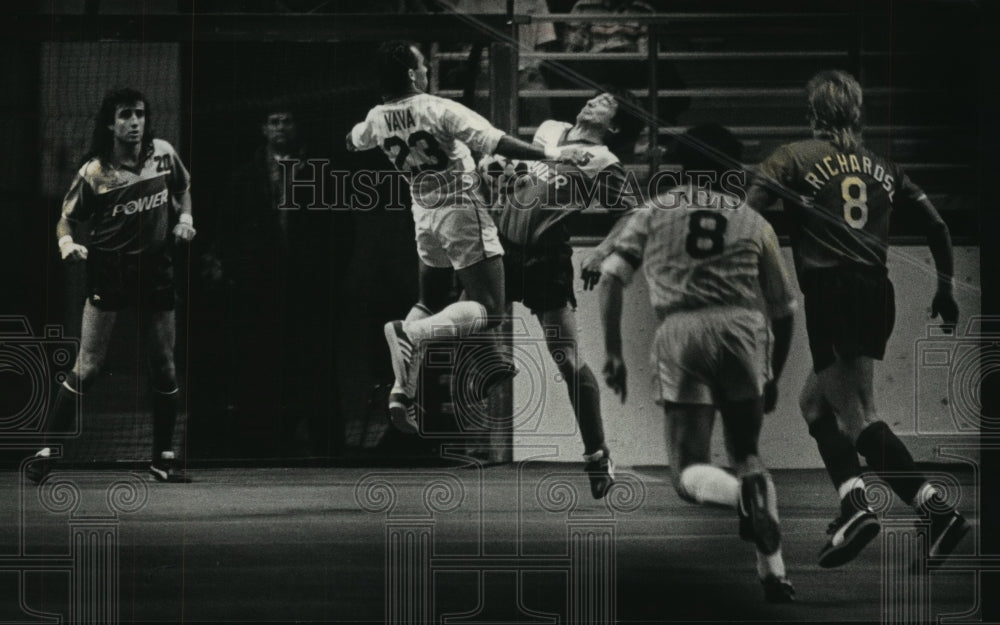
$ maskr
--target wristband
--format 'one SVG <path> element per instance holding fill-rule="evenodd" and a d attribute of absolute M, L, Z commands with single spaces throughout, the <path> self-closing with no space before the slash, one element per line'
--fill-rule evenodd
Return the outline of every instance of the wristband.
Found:
<path fill-rule="evenodd" d="M 182 213 L 179 217 L 179 223 L 194 227 L 193 226 L 193 219 L 190 213 Z"/>
<path fill-rule="evenodd" d="M 58 241 L 58 246 L 60 249 L 66 244 L 73 244 L 73 239 L 71 235 L 63 235 Z"/>
<path fill-rule="evenodd" d="M 547 160 L 558 160 L 560 154 L 559 150 L 551 146 L 544 147 L 545 156 Z"/>

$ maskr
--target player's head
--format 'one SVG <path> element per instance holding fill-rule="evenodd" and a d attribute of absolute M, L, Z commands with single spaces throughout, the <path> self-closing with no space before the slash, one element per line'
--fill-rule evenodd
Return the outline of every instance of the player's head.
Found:
<path fill-rule="evenodd" d="M 148 101 L 142 93 L 129 87 L 108 91 L 105 95 L 95 120 L 91 146 L 91 155 L 107 160 L 111 159 L 116 142 L 126 144 L 141 144 L 141 155 L 151 154 L 153 137 L 152 114 Z"/>
<path fill-rule="evenodd" d="M 736 170 L 741 162 L 743 145 L 731 131 L 719 124 L 707 123 L 690 128 L 677 139 L 676 155 L 685 172 L 714 172 L 718 181 L 726 172 Z"/>
<path fill-rule="evenodd" d="M 589 124 L 601 129 L 604 142 L 614 150 L 631 145 L 637 138 L 643 126 L 643 121 L 639 116 L 642 110 L 637 99 L 630 91 L 616 88 L 605 84 L 586 102 L 577 115 L 576 123 Z"/>
<path fill-rule="evenodd" d="M 292 149 L 297 146 L 299 137 L 295 112 L 287 108 L 275 107 L 269 109 L 262 121 L 261 128 L 262 133 L 270 148 L 280 151 Z"/>
<path fill-rule="evenodd" d="M 398 96 L 415 90 L 420 91 L 426 91 L 428 82 L 427 69 L 424 57 L 418 46 L 413 42 L 398 40 L 383 43 L 377 50 L 375 60 L 380 89 L 383 96 Z"/>
<path fill-rule="evenodd" d="M 861 131 L 862 99 L 862 89 L 857 80 L 849 73 L 838 70 L 827 70 L 817 74 L 810 79 L 806 86 L 810 125 L 816 134 L 829 136 L 842 147 L 849 147 L 857 142 Z"/>

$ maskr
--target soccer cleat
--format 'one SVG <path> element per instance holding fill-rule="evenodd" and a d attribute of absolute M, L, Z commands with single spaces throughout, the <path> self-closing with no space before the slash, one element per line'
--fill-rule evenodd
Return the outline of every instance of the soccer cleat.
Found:
<path fill-rule="evenodd" d="M 932 567 L 938 565 L 946 557 L 951 554 L 964 537 L 970 531 L 971 526 L 962 515 L 953 508 L 945 510 L 943 504 L 935 506 L 921 506 L 921 515 L 930 520 L 930 545 L 928 551 L 928 558 L 937 558 L 939 562 L 929 561 L 928 566 Z M 935 507 L 944 511 L 935 511 Z"/>
<path fill-rule="evenodd" d="M 865 499 L 863 489 L 855 489 L 841 500 L 841 514 L 829 525 L 827 532 L 831 537 L 819 553 L 819 565 L 824 568 L 838 567 L 854 559 L 860 552 L 880 532 L 880 524 L 874 511 L 864 503 Z"/>
<path fill-rule="evenodd" d="M 415 393 L 417 372 L 414 365 L 417 361 L 415 345 L 402 328 L 403 321 L 390 321 L 384 325 L 384 332 L 389 349 L 393 371 L 396 378 L 396 382 L 408 398 L 414 397 Z"/>
<path fill-rule="evenodd" d="M 402 393 L 391 393 L 388 402 L 390 420 L 396 429 L 407 434 L 414 434 L 419 431 L 419 427 L 416 416 L 416 409 L 412 400 Z"/>
<path fill-rule="evenodd" d="M 599 499 L 603 498 L 614 483 L 614 462 L 605 454 L 599 458 L 591 461 L 586 464 L 584 468 L 589 477 L 592 495 L 594 499 Z"/>
<path fill-rule="evenodd" d="M 34 483 L 38 484 L 51 472 L 54 462 L 51 458 L 51 452 L 50 448 L 46 447 L 36 453 L 26 466 L 25 471 L 25 476 Z"/>
<path fill-rule="evenodd" d="M 149 466 L 149 473 L 158 481 L 172 483 L 190 483 L 191 479 L 187 476 L 182 467 L 178 465 L 173 452 L 167 451 L 163 451 L 159 459 L 154 459 Z"/>
<path fill-rule="evenodd" d="M 769 603 L 791 603 L 795 602 L 795 590 L 790 582 L 787 578 L 778 576 L 773 574 L 769 574 L 764 578 L 760 580 L 764 590 L 765 601 Z"/>
<path fill-rule="evenodd" d="M 780 528 L 778 520 L 771 515 L 767 507 L 768 484 L 763 474 L 751 474 L 741 479 L 741 495 L 737 512 L 740 516 L 740 537 L 745 540 L 754 542 L 760 552 L 766 555 L 773 555 L 780 548 Z"/>

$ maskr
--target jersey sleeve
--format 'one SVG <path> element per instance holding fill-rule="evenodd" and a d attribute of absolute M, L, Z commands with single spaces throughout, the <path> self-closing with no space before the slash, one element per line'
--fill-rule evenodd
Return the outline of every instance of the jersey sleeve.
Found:
<path fill-rule="evenodd" d="M 638 210 L 631 215 L 624 218 L 629 220 L 615 242 L 613 251 L 601 264 L 601 274 L 618 278 L 624 284 L 629 284 L 636 271 L 641 265 L 648 237 L 652 210 L 648 209 Z"/>
<path fill-rule="evenodd" d="M 485 154 L 494 154 L 500 140 L 506 133 L 494 127 L 483 117 L 457 102 L 450 100 L 442 99 L 441 124 L 444 131 L 449 135 L 463 142 L 473 150 Z"/>
<path fill-rule="evenodd" d="M 190 189 L 190 174 L 184 165 L 176 151 L 171 145 L 165 143 L 165 147 L 171 160 L 171 167 L 169 181 L 169 187 L 172 194 L 176 196 L 182 195 Z"/>
<path fill-rule="evenodd" d="M 769 223 L 761 219 L 762 223 L 760 240 L 761 246 L 761 253 L 759 271 L 759 279 L 764 299 L 767 305 L 768 313 L 771 318 L 782 318 L 793 314 L 797 306 L 791 280 L 781 255 L 780 245 L 775 232 Z"/>
<path fill-rule="evenodd" d="M 900 200 L 918 202 L 927 198 L 926 194 L 923 189 L 914 183 L 902 169 L 897 167 L 897 178 L 898 182 L 897 191 L 899 198 L 897 202 Z"/>
<path fill-rule="evenodd" d="M 355 125 L 350 134 L 350 139 L 355 149 L 360 151 L 372 149 L 378 147 L 377 139 L 374 132 L 373 116 L 370 111 L 365 120 Z"/>
<path fill-rule="evenodd" d="M 63 199 L 62 214 L 65 218 L 75 221 L 86 221 L 92 215 L 96 199 L 94 191 L 90 184 L 85 178 L 84 173 L 88 163 L 75 177 L 68 192 Z"/>
<path fill-rule="evenodd" d="M 753 208 L 759 210 L 768 206 L 781 196 L 781 191 L 788 187 L 794 173 L 794 160 L 787 146 L 782 146 L 777 149 L 766 159 L 758 165 L 748 193 L 749 201 Z"/>

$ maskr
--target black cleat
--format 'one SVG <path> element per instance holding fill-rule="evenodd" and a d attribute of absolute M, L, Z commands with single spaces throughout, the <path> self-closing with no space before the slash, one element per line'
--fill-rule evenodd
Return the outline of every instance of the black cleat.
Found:
<path fill-rule="evenodd" d="M 969 531 L 971 527 L 965 518 L 953 508 L 947 510 L 939 500 L 929 505 L 921 506 L 921 515 L 930 520 L 930 544 L 927 557 L 937 559 L 928 561 L 928 567 L 932 568 L 940 564 L 950 555 Z"/>
<path fill-rule="evenodd" d="M 152 461 L 149 467 L 150 474 L 158 481 L 172 483 L 189 483 L 192 481 L 186 474 L 183 469 L 177 462 L 174 456 L 173 452 L 162 452 L 160 458 Z"/>
<path fill-rule="evenodd" d="M 599 499 L 603 498 L 614 483 L 614 463 L 606 454 L 598 459 L 588 462 L 584 468 L 589 477 L 592 495 L 594 499 Z"/>
<path fill-rule="evenodd" d="M 765 601 L 768 603 L 791 603 L 795 602 L 795 591 L 791 583 L 787 578 L 778 576 L 773 574 L 769 574 L 764 578 L 760 580 L 764 591 Z"/>
<path fill-rule="evenodd" d="M 838 567 L 854 559 L 860 552 L 880 532 L 880 525 L 876 514 L 865 502 L 864 489 L 856 488 L 841 500 L 841 514 L 829 525 L 827 532 L 831 537 L 819 554 L 819 565 L 824 568 Z"/>
<path fill-rule="evenodd" d="M 54 462 L 51 458 L 51 449 L 47 447 L 38 451 L 28 463 L 25 468 L 25 477 L 37 485 L 51 473 Z"/>
<path fill-rule="evenodd" d="M 737 512 L 740 516 L 740 537 L 745 540 L 754 542 L 760 552 L 766 555 L 771 555 L 777 552 L 780 546 L 780 526 L 778 520 L 769 513 L 767 506 L 768 483 L 763 473 L 744 476 L 741 481 L 741 496 Z"/>

